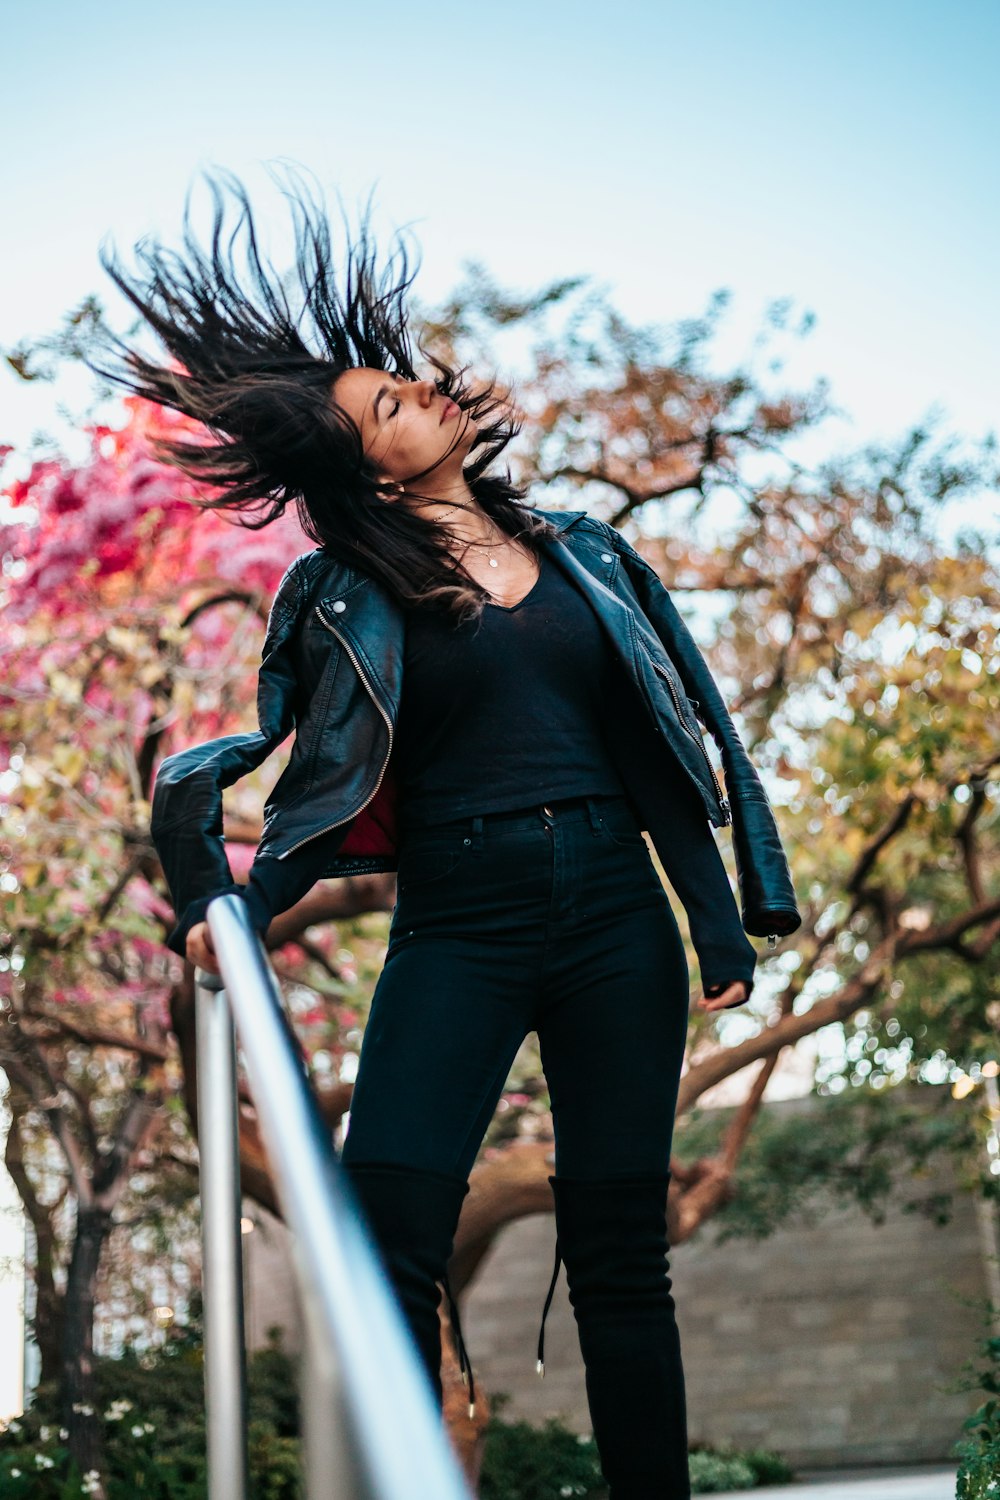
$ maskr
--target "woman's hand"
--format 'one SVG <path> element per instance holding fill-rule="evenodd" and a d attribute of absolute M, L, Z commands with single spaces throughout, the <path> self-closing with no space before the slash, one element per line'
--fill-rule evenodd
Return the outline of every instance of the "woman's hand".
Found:
<path fill-rule="evenodd" d="M 194 925 L 188 933 L 186 941 L 186 955 L 188 960 L 196 966 L 216 974 L 220 973 L 218 962 L 215 955 L 210 931 L 207 922 L 203 921 Z"/>
<path fill-rule="evenodd" d="M 724 987 L 718 985 L 712 986 L 712 994 L 707 991 L 705 995 L 697 1001 L 698 1007 L 704 1011 L 714 1011 L 739 1005 L 745 1003 L 749 997 L 749 987 L 745 981 L 736 981 Z"/>

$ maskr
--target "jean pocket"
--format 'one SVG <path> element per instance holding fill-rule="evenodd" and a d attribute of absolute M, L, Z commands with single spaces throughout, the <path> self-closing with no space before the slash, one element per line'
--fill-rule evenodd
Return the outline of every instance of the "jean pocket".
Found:
<path fill-rule="evenodd" d="M 457 869 L 466 851 L 466 845 L 449 841 L 405 847 L 400 851 L 397 872 L 397 884 L 400 890 L 422 887 L 444 878 Z"/>
<path fill-rule="evenodd" d="M 649 849 L 640 827 L 627 817 L 617 816 L 611 822 L 606 815 L 601 815 L 601 832 L 608 841 L 621 847 Z"/>

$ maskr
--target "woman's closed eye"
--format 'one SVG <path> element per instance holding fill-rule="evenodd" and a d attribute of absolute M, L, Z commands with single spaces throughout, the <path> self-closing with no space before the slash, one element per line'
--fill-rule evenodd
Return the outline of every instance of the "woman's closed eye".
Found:
<path fill-rule="evenodd" d="M 394 406 L 388 413 L 388 417 L 393 417 L 397 414 L 401 404 L 399 400 L 397 399 Z M 394 374 L 393 379 L 399 381 L 403 380 L 405 378 Z"/>

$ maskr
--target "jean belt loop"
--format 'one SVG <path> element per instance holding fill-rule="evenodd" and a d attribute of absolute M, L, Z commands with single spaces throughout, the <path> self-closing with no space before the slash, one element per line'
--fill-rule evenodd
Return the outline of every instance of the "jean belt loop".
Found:
<path fill-rule="evenodd" d="M 586 802 L 592 832 L 595 836 L 600 832 L 602 820 L 595 798 L 587 795 Z"/>
<path fill-rule="evenodd" d="M 474 815 L 472 819 L 472 839 L 473 847 L 478 848 L 482 847 L 483 825 L 483 815 Z"/>

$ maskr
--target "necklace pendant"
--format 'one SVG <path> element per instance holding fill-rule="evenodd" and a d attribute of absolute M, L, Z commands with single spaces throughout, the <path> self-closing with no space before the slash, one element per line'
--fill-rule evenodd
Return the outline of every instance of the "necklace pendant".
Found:
<path fill-rule="evenodd" d="M 497 559 L 490 557 L 489 562 L 490 566 L 495 568 L 499 566 Z"/>

